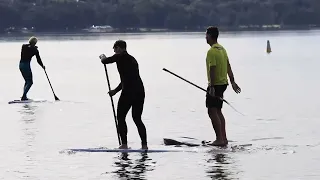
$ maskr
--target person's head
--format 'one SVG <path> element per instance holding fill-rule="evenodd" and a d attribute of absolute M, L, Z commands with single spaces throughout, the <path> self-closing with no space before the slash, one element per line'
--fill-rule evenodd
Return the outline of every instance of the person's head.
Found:
<path fill-rule="evenodd" d="M 218 28 L 213 26 L 209 26 L 206 30 L 206 40 L 209 45 L 211 45 L 217 42 L 218 36 L 219 36 L 219 32 Z"/>
<path fill-rule="evenodd" d="M 32 36 L 29 40 L 29 44 L 33 46 L 35 46 L 37 43 L 38 39 L 36 37 Z"/>
<path fill-rule="evenodd" d="M 126 42 L 123 40 L 117 40 L 114 44 L 113 48 L 115 53 L 117 54 L 121 54 L 121 53 L 126 51 L 126 46 L 127 48 Z"/>

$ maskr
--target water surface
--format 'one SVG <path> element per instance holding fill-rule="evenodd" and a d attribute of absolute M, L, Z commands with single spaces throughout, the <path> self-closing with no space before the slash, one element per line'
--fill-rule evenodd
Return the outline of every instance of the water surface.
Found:
<path fill-rule="evenodd" d="M 203 140 L 212 140 L 215 136 L 205 108 L 205 93 L 162 70 L 165 68 L 205 88 L 206 84 L 205 58 L 208 47 L 203 33 L 165 33 L 143 34 L 85 35 L 39 35 L 39 50 L 54 90 L 61 101 L 55 102 L 49 84 L 43 71 L 33 59 L 32 64 L 34 83 L 29 94 L 29 98 L 48 100 L 44 103 L 18 104 L 7 104 L 10 100 L 19 99 L 22 93 L 23 81 L 18 68 L 21 44 L 27 41 L 28 37 L 0 37 L 1 56 L 0 61 L 1 71 L 0 106 L 1 110 L 0 133 L 0 179 L 153 179 L 272 179 L 319 179 L 320 145 L 318 128 L 320 124 L 319 99 L 317 94 L 320 89 L 319 78 L 320 53 L 318 49 L 320 35 L 318 31 L 285 31 L 281 32 L 263 32 L 221 33 L 219 42 L 227 49 L 236 80 L 242 89 L 242 94 L 235 94 L 229 86 L 224 97 L 246 116 L 241 115 L 224 103 L 224 111 L 226 117 L 228 136 L 232 145 L 252 143 L 251 147 L 221 150 L 199 148 L 199 153 L 189 152 L 151 153 L 147 154 L 133 153 L 126 154 L 116 153 L 83 153 L 69 154 L 60 152 L 69 148 L 94 148 L 103 147 L 114 148 L 118 146 L 115 127 L 104 69 L 98 57 L 102 53 L 113 55 L 112 45 L 116 39 L 127 40 L 129 53 L 135 56 L 139 63 L 141 76 L 146 87 L 146 98 L 143 119 L 147 127 L 149 147 L 155 149 L 171 149 L 162 145 L 162 138 L 176 138 L 182 136 L 197 138 L 196 142 Z M 129 145 L 133 148 L 140 148 L 140 142 L 138 134 L 129 112 L 127 117 Z M 112 87 L 117 87 L 119 80 L 116 64 L 107 66 Z M 266 55 L 266 45 L 269 39 L 273 53 Z M 119 94 L 114 97 L 115 104 L 119 98 Z"/>

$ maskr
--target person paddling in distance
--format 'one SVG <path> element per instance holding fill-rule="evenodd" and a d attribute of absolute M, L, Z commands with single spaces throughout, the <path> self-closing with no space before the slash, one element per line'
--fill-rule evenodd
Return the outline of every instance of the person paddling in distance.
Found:
<path fill-rule="evenodd" d="M 143 110 L 145 97 L 145 91 L 143 83 L 139 73 L 139 68 L 136 59 L 127 52 L 127 45 L 125 41 L 121 40 L 117 40 L 114 44 L 113 48 L 115 53 L 113 56 L 107 57 L 103 54 L 100 55 L 101 62 L 104 64 L 116 63 L 120 77 L 121 82 L 114 90 L 109 91 L 109 95 L 113 96 L 117 93 L 122 90 L 119 100 L 118 99 L 117 112 L 118 128 L 121 141 L 120 149 L 128 149 L 127 140 L 127 127 L 125 119 L 128 112 L 131 107 L 132 109 L 132 116 L 133 120 L 137 127 L 141 140 L 142 149 L 148 149 L 147 142 L 147 137 L 146 128 L 141 118 Z"/>
<path fill-rule="evenodd" d="M 219 44 L 217 40 L 219 35 L 219 31 L 217 27 L 209 26 L 206 31 L 206 38 L 207 44 L 209 44 L 211 48 L 208 50 L 206 60 L 207 73 L 208 85 L 206 99 L 206 106 L 208 110 L 208 114 L 210 118 L 216 135 L 216 140 L 210 145 L 219 146 L 224 146 L 228 144 L 227 136 L 226 135 L 225 120 L 222 110 L 223 98 L 225 90 L 227 89 L 228 83 L 228 75 L 233 89 L 236 93 L 240 93 L 241 91 L 240 87 L 236 84 L 227 53 L 227 52 L 223 46 Z"/>
<path fill-rule="evenodd" d="M 31 69 L 30 65 L 32 57 L 35 56 L 39 65 L 44 69 L 45 69 L 45 66 L 44 66 L 40 57 L 38 48 L 36 45 L 38 41 L 38 39 L 37 38 L 32 36 L 29 40 L 29 43 L 27 44 L 23 44 L 22 46 L 21 53 L 21 57 L 20 61 L 19 66 L 20 71 L 25 81 L 24 87 L 23 90 L 23 94 L 21 98 L 21 101 L 26 100 L 28 100 L 27 95 L 28 92 L 33 84 L 33 78 Z"/>

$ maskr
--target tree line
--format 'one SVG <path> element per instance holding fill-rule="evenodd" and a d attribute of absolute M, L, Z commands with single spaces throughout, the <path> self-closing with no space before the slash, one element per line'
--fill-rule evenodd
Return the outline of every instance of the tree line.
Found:
<path fill-rule="evenodd" d="M 10 27 L 35 27 L 37 31 L 56 31 L 75 30 L 86 28 L 93 25 L 109 25 L 115 28 L 121 29 L 132 28 L 162 28 L 175 30 L 194 29 L 201 29 L 209 25 L 213 25 L 232 28 L 237 28 L 241 26 L 258 26 L 276 24 L 284 26 L 299 26 L 320 25 L 320 0 L 217 0 L 0 0 L 0 31 Z"/>

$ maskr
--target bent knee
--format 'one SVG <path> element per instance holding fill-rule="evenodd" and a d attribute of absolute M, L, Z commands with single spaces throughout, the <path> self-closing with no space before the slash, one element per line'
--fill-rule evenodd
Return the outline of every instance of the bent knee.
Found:
<path fill-rule="evenodd" d="M 141 116 L 137 115 L 133 115 L 132 118 L 134 121 L 139 123 L 143 121 L 142 120 Z"/>

